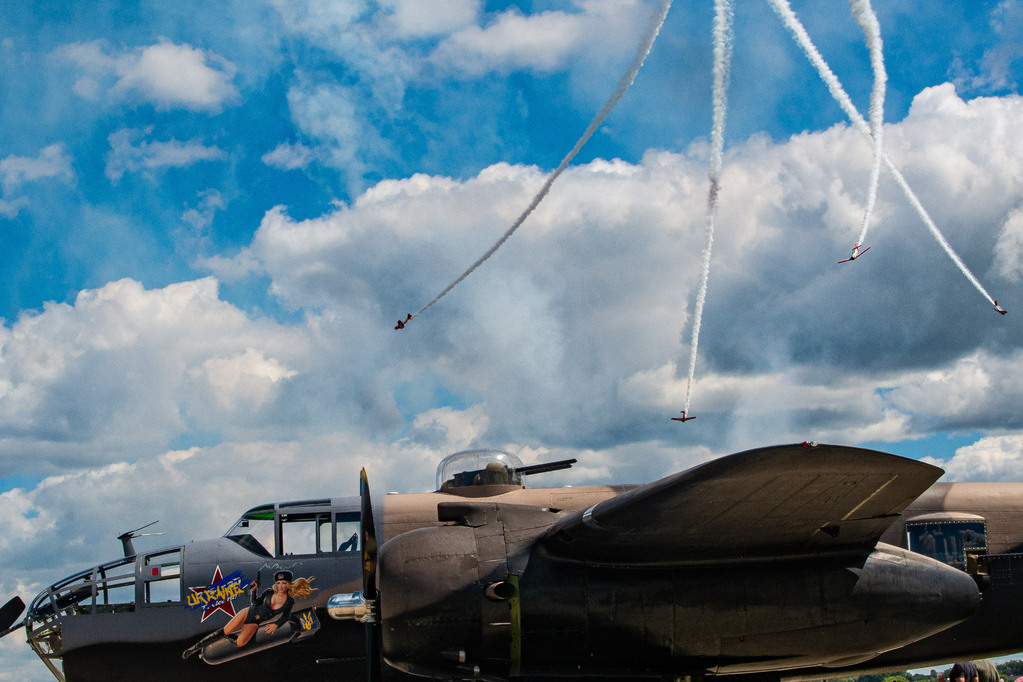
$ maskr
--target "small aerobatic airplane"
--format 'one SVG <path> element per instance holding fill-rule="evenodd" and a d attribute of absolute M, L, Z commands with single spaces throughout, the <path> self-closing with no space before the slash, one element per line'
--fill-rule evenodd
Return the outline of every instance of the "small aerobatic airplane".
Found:
<path fill-rule="evenodd" d="M 396 323 L 395 329 L 398 330 L 405 328 L 406 323 L 412 319 L 412 314 L 407 314 L 406 320 L 398 320 L 397 325 Z"/>
<path fill-rule="evenodd" d="M 248 510 L 222 538 L 127 555 L 53 583 L 26 606 L 17 596 L 0 609 L 2 635 L 24 627 L 29 643 L 58 680 L 225 680 L 280 679 L 412 682 L 413 677 L 490 682 L 538 680 L 658 680 L 727 677 L 727 682 L 769 682 L 831 678 L 936 665 L 1023 650 L 1023 630 L 1015 626 L 1023 598 L 1023 483 L 935 483 L 943 471 L 929 464 L 876 451 L 808 442 L 731 454 L 645 485 L 525 488 L 522 476 L 567 468 L 574 460 L 525 467 L 515 455 L 494 450 L 459 452 L 441 461 L 435 493 L 388 495 L 374 507 L 363 471 L 359 497 L 265 505 Z"/>
<path fill-rule="evenodd" d="M 855 260 L 859 257 L 866 253 L 871 247 L 868 246 L 860 251 L 861 244 L 854 244 L 851 256 L 848 258 L 838 261 L 838 263 L 842 263 L 849 262 Z"/>
<path fill-rule="evenodd" d="M 1007 311 L 998 304 L 997 300 L 996 300 L 992 303 L 994 303 L 994 307 L 996 311 L 1003 315 L 1007 314 Z"/>
<path fill-rule="evenodd" d="M 675 421 L 684 422 L 692 420 L 696 418 L 695 416 L 687 416 L 687 410 L 681 410 L 681 417 L 672 417 L 671 420 Z"/>

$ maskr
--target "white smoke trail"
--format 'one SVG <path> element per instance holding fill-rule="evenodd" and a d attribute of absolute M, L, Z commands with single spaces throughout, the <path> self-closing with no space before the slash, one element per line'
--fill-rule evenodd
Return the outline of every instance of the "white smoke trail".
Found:
<path fill-rule="evenodd" d="M 504 234 L 473 264 L 434 298 L 415 313 L 408 316 L 398 327 L 404 326 L 424 312 L 437 302 L 464 280 L 495 253 L 522 224 L 548 194 L 552 185 L 614 108 L 632 84 L 659 33 L 673 0 L 659 0 L 657 7 L 651 18 L 650 25 L 627 70 L 619 80 L 613 93 L 598 112 L 575 145 L 551 174 L 525 210 Z"/>
<path fill-rule="evenodd" d="M 866 205 L 860 234 L 855 243 L 859 245 L 864 244 L 876 198 L 883 153 L 883 116 L 886 85 L 886 74 L 883 55 L 883 45 L 878 21 L 869 0 L 850 0 L 851 9 L 854 16 L 863 29 L 869 52 L 874 75 L 874 83 L 870 98 L 869 115 L 870 132 L 873 143 L 873 161 L 871 169 Z"/>
<path fill-rule="evenodd" d="M 713 120 L 706 221 L 705 226 L 705 241 L 702 256 L 702 268 L 694 314 L 687 388 L 683 414 L 688 414 L 691 402 L 702 317 L 707 292 L 715 224 L 719 201 L 720 177 L 723 160 L 724 133 L 727 108 L 727 90 L 729 81 L 733 40 L 732 27 L 733 12 L 730 0 L 715 0 L 715 15 L 713 33 L 714 42 L 713 89 Z"/>
<path fill-rule="evenodd" d="M 773 8 L 793 34 L 811 62 L 815 66 L 834 98 L 840 105 L 855 126 L 866 134 L 870 136 L 870 127 L 856 108 L 836 77 L 813 44 L 803 26 L 789 5 L 788 0 L 769 0 Z M 952 248 L 939 230 L 888 155 L 884 152 L 883 159 L 886 168 L 890 171 L 903 192 L 940 246 L 964 275 L 988 301 L 995 305 L 995 301 L 966 266 Z"/>

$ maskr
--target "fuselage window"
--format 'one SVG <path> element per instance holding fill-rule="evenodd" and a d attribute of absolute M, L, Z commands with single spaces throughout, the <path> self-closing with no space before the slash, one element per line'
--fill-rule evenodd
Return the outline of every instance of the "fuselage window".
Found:
<path fill-rule="evenodd" d="M 908 548 L 912 551 L 925 555 L 966 571 L 967 565 L 967 555 L 986 552 L 986 533 L 985 522 L 981 520 L 962 521 L 910 522 L 906 524 Z"/>
<path fill-rule="evenodd" d="M 337 550 L 341 552 L 357 552 L 361 550 L 360 534 L 361 530 L 360 519 L 360 514 L 357 512 L 335 513 L 336 530 Z"/>
<path fill-rule="evenodd" d="M 176 603 L 181 601 L 181 553 L 179 549 L 174 551 L 152 554 L 145 557 L 141 571 L 144 584 L 144 600 L 146 604 Z"/>

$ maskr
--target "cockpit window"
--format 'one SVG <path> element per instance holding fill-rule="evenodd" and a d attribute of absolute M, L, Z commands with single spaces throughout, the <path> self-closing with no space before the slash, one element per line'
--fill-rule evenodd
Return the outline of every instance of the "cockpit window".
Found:
<path fill-rule="evenodd" d="M 250 551 L 267 556 L 274 556 L 272 551 L 275 547 L 274 510 L 272 504 L 252 509 L 244 514 L 224 536 L 234 540 Z"/>
<path fill-rule="evenodd" d="M 909 550 L 925 555 L 966 571 L 967 565 L 967 555 L 986 552 L 986 528 L 985 521 L 981 519 L 962 520 L 907 522 L 906 529 Z"/>
<path fill-rule="evenodd" d="M 269 557 L 276 556 L 311 555 L 326 553 L 360 551 L 360 515 L 359 511 L 345 512 L 332 511 L 330 499 L 307 502 L 295 502 L 257 507 L 245 513 L 224 536 L 254 553 Z M 321 507 L 313 512 L 312 507 Z"/>
<path fill-rule="evenodd" d="M 320 551 L 331 551 L 329 535 L 330 531 L 330 515 L 326 513 L 315 514 L 303 513 L 298 514 L 286 513 L 281 515 L 281 553 L 285 555 L 296 555 L 315 554 Z M 322 528 L 326 526 L 327 542 L 324 549 L 320 550 L 320 542 L 323 538 Z"/>

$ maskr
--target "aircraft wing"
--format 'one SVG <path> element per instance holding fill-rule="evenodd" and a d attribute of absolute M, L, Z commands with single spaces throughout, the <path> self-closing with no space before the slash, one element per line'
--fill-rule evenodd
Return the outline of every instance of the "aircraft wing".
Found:
<path fill-rule="evenodd" d="M 543 550 L 564 560 L 629 565 L 715 563 L 774 559 L 841 552 L 860 552 L 872 548 L 897 515 L 942 475 L 942 469 L 918 461 L 867 449 L 831 445 L 797 444 L 757 449 L 726 456 L 637 488 L 558 521 L 541 541 Z"/>

